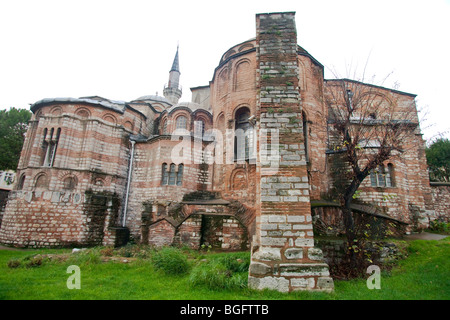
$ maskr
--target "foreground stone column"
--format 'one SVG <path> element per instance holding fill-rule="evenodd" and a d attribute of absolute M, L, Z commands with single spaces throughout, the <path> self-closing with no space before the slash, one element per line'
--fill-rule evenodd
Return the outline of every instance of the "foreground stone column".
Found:
<path fill-rule="evenodd" d="M 301 99 L 299 89 L 299 71 L 297 57 L 297 39 L 295 23 L 295 12 L 258 14 L 256 18 L 257 38 L 257 84 L 259 91 L 257 106 L 260 118 L 259 125 L 260 138 L 258 148 L 261 152 L 257 170 L 260 180 L 260 195 L 258 203 L 257 230 L 253 240 L 251 264 L 249 271 L 249 287 L 256 289 L 273 289 L 283 292 L 298 290 L 316 290 L 329 291 L 333 290 L 333 281 L 329 274 L 328 265 L 323 262 L 321 250 L 314 247 L 308 179 L 301 114 Z"/>

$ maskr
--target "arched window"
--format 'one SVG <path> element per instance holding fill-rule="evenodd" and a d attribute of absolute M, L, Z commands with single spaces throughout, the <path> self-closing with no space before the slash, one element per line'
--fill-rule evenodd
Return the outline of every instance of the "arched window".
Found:
<path fill-rule="evenodd" d="M 179 164 L 178 167 L 178 172 L 177 169 L 176 171 L 177 167 L 174 163 L 170 164 L 169 169 L 166 163 L 162 163 L 162 172 L 161 185 L 174 185 L 181 186 L 183 178 L 184 166 L 183 164 Z"/>
<path fill-rule="evenodd" d="M 46 189 L 48 186 L 48 180 L 46 175 L 44 174 L 42 174 L 38 176 L 35 181 L 35 189 Z"/>
<path fill-rule="evenodd" d="M 66 177 L 63 181 L 63 189 L 68 191 L 73 190 L 76 188 L 77 184 L 77 182 L 75 178 L 73 177 Z"/>
<path fill-rule="evenodd" d="M 50 167 L 53 166 L 54 161 L 56 153 L 57 146 L 59 141 L 61 130 L 61 128 L 58 128 L 56 133 L 55 135 L 54 128 L 50 129 L 50 134 L 51 135 L 47 136 L 49 130 L 45 129 L 44 128 L 43 150 L 42 166 L 46 166 Z"/>
<path fill-rule="evenodd" d="M 78 116 L 84 119 L 88 118 L 90 117 L 90 113 L 87 109 L 83 108 L 80 108 L 74 113 Z"/>
<path fill-rule="evenodd" d="M 303 120 L 302 122 L 303 128 L 304 141 L 305 153 L 306 161 L 309 162 L 309 128 L 306 115 L 305 112 L 302 112 L 302 116 Z"/>
<path fill-rule="evenodd" d="M 168 178 L 167 165 L 168 164 L 164 163 L 162 165 L 162 177 L 161 184 L 163 185 L 167 185 L 168 183 Z"/>
<path fill-rule="evenodd" d="M 182 185 L 183 175 L 184 166 L 183 164 L 179 164 L 178 166 L 177 179 L 177 186 L 181 186 Z"/>
<path fill-rule="evenodd" d="M 388 165 L 388 169 L 386 173 L 386 186 L 389 187 L 393 187 L 395 186 L 394 175 L 394 168 L 392 164 L 390 162 Z"/>
<path fill-rule="evenodd" d="M 164 135 L 168 134 L 168 122 L 166 118 L 163 122 L 162 127 L 162 134 Z"/>
<path fill-rule="evenodd" d="M 187 129 L 187 118 L 184 116 L 179 116 L 176 120 L 176 129 Z"/>
<path fill-rule="evenodd" d="M 22 175 L 17 186 L 17 190 L 22 190 L 24 186 L 26 176 L 24 175 Z"/>
<path fill-rule="evenodd" d="M 41 164 L 43 167 L 45 164 L 45 163 L 47 156 L 48 148 L 49 142 L 48 144 L 47 137 L 48 129 L 46 128 L 44 128 L 43 135 L 42 147 Z"/>
<path fill-rule="evenodd" d="M 176 183 L 176 169 L 175 171 L 176 167 L 175 164 L 172 163 L 170 166 L 169 177 L 169 185 L 175 185 Z"/>
<path fill-rule="evenodd" d="M 225 118 L 223 113 L 221 113 L 217 118 L 215 124 L 216 124 L 216 128 L 222 132 L 223 133 L 225 133 Z"/>
<path fill-rule="evenodd" d="M 253 127 L 249 120 L 250 116 L 250 112 L 248 108 L 241 108 L 236 112 L 235 121 L 235 128 L 234 151 L 234 159 L 239 161 L 240 160 L 248 160 L 254 158 L 254 146 Z"/>
<path fill-rule="evenodd" d="M 200 137 L 203 137 L 205 132 L 205 121 L 202 119 L 196 119 L 194 123 L 195 127 L 194 130 L 194 134 Z"/>

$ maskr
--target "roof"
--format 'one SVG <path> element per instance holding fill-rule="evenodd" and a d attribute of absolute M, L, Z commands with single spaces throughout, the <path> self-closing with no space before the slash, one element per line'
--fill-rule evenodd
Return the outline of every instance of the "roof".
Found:
<path fill-rule="evenodd" d="M 131 102 L 140 101 L 146 101 L 161 102 L 166 103 L 170 105 L 172 105 L 172 103 L 164 97 L 156 95 L 148 95 L 137 98 Z"/>
<path fill-rule="evenodd" d="M 173 64 L 170 71 L 175 71 L 180 72 L 179 67 L 179 63 L 178 50 L 178 46 L 177 49 L 176 54 L 174 59 Z"/>
<path fill-rule="evenodd" d="M 417 95 L 412 93 L 405 92 L 376 85 L 355 80 L 344 78 L 340 79 L 324 79 L 324 82 L 349 82 L 362 85 L 371 87 L 384 90 L 390 91 L 397 94 L 406 95 L 414 98 L 418 96 Z"/>
<path fill-rule="evenodd" d="M 117 101 L 101 98 L 102 100 L 98 99 L 101 97 L 89 97 L 79 98 L 61 97 L 59 98 L 46 98 L 38 101 L 31 105 L 30 110 L 34 112 L 35 111 L 42 106 L 47 104 L 58 103 L 85 103 L 102 107 L 113 110 L 117 112 L 123 113 L 126 106 L 126 102 L 122 101 Z"/>
<path fill-rule="evenodd" d="M 167 110 L 168 113 L 170 113 L 176 109 L 179 108 L 187 108 L 193 111 L 199 110 L 199 109 L 207 111 L 205 112 L 210 112 L 201 105 L 193 102 L 181 102 L 175 105 L 174 105 L 168 109 Z"/>

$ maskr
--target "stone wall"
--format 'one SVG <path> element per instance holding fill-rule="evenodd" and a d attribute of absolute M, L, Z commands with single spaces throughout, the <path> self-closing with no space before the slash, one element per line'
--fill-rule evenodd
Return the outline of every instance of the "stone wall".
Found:
<path fill-rule="evenodd" d="M 408 224 L 408 231 L 419 230 L 428 227 L 428 217 L 434 216 L 434 211 L 424 149 L 424 141 L 418 127 L 413 124 L 410 128 L 406 129 L 402 137 L 402 152 L 393 150 L 388 160 L 384 161 L 383 165 L 386 171 L 391 168 L 390 177 L 391 185 L 372 186 L 370 175 L 365 178 L 355 196 L 358 201 L 372 204 L 380 209 L 384 214 Z M 338 199 L 338 191 L 344 189 L 349 183 L 345 173 L 352 170 L 345 159 L 346 153 L 342 151 L 341 142 L 337 141 L 338 137 L 329 126 L 327 157 L 327 174 L 330 185 L 325 198 Z M 381 96 L 389 97 L 393 102 L 394 111 L 392 115 L 400 121 L 405 118 L 411 118 L 415 107 L 414 95 L 395 91 L 386 88 L 376 87 L 358 82 L 357 87 L 359 91 L 370 90 Z M 366 148 L 365 152 L 370 156 L 370 152 L 378 152 L 378 148 Z M 365 156 L 360 156 L 360 166 L 364 167 Z M 402 114 L 398 111 L 408 107 L 412 109 Z M 330 85 L 333 81 L 327 81 L 326 85 Z M 374 142 L 380 138 L 373 136 Z"/>
<path fill-rule="evenodd" d="M 178 203 L 182 201 L 184 195 L 199 190 L 211 190 L 211 178 L 212 170 L 211 166 L 201 166 L 201 152 L 203 145 L 200 141 L 200 152 L 196 151 L 197 147 L 191 137 L 184 137 L 187 139 L 181 142 L 177 140 L 172 141 L 169 137 L 160 137 L 149 141 L 136 143 L 132 173 L 126 224 L 130 229 L 131 234 L 137 241 L 141 236 L 141 222 L 145 204 L 153 206 L 149 211 L 153 213 L 152 222 L 157 221 L 159 215 L 158 210 L 163 210 L 166 214 L 166 208 L 172 203 Z M 162 183 L 162 168 L 163 164 L 167 164 L 167 171 L 173 163 L 177 173 L 181 163 L 183 166 L 182 182 L 171 185 Z M 174 158 L 173 153 L 177 152 L 177 155 L 181 149 L 185 153 L 184 157 Z M 186 151 L 189 151 L 191 156 L 186 155 Z M 184 149 L 182 149 L 180 144 L 184 144 Z"/>
<path fill-rule="evenodd" d="M 186 245 L 191 248 L 195 249 L 199 249 L 201 244 L 202 236 L 202 215 L 198 215 L 194 214 L 195 215 L 191 215 L 179 226 L 174 239 L 174 244 L 179 245 Z"/>
<path fill-rule="evenodd" d="M 259 109 L 261 141 L 266 140 L 264 134 L 275 129 L 279 136 L 279 144 L 270 148 L 270 157 L 258 164 L 260 197 L 258 202 L 257 231 L 252 244 L 252 259 L 249 271 L 249 286 L 255 289 L 269 288 L 284 292 L 296 290 L 332 290 L 333 282 L 329 275 L 328 266 L 323 262 L 319 249 L 314 248 L 314 238 L 312 229 L 309 187 L 301 109 L 299 86 L 299 74 L 297 50 L 297 36 L 294 18 L 294 13 L 257 14 L 257 79 L 257 87 L 260 91 L 257 109 Z"/>
<path fill-rule="evenodd" d="M 142 242 L 155 246 L 171 245 L 173 244 L 181 246 L 186 245 L 196 250 L 203 246 L 223 250 L 244 250 L 249 248 L 249 236 L 248 229 L 252 230 L 254 220 L 248 217 L 253 217 L 253 212 L 246 212 L 245 207 L 222 199 L 215 198 L 218 193 L 199 191 L 190 193 L 185 195 L 182 202 L 147 202 L 144 206 L 143 219 L 141 232 L 143 236 Z"/>
<path fill-rule="evenodd" d="M 8 245 L 20 247 L 52 247 L 89 246 L 115 243 L 115 233 L 108 231 L 109 227 L 114 227 L 119 208 L 117 196 L 109 194 L 90 193 L 86 194 L 66 192 L 36 191 L 11 191 L 8 203 L 8 209 L 5 213 L 0 234 L 0 242 Z"/>
<path fill-rule="evenodd" d="M 430 218 L 430 220 L 439 219 L 443 221 L 450 222 L 450 183 L 431 182 L 430 184 L 431 186 L 432 196 L 434 207 L 435 212 L 435 216 Z"/>
<path fill-rule="evenodd" d="M 257 185 L 255 159 L 249 159 L 240 161 L 234 160 L 234 131 L 236 127 L 236 115 L 240 110 L 247 109 L 251 117 L 256 115 L 256 98 L 257 94 L 256 87 L 256 44 L 254 38 L 234 46 L 225 52 L 220 61 L 219 65 L 215 70 L 211 86 L 211 103 L 214 122 L 213 123 L 214 129 L 221 133 L 222 138 L 220 144 L 216 144 L 216 162 L 213 167 L 213 190 L 221 193 L 223 198 L 229 200 L 237 200 L 254 209 L 255 203 L 256 183 Z"/>
<path fill-rule="evenodd" d="M 4 211 L 7 201 L 9 192 L 11 191 L 7 190 L 0 189 L 0 228 L 2 223 Z"/>
<path fill-rule="evenodd" d="M 162 219 L 158 221 L 147 227 L 148 229 L 147 234 L 148 232 L 148 238 L 143 240 L 143 242 L 155 247 L 169 246 L 173 244 L 174 240 L 175 233 L 176 227 L 172 223 L 165 219 Z M 142 231 L 145 233 L 145 230 Z"/>

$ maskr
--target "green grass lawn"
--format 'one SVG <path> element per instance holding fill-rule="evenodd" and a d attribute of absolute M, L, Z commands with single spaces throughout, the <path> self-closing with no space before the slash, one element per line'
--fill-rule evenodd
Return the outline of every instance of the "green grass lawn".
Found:
<path fill-rule="evenodd" d="M 116 261 L 102 261 L 100 253 L 107 249 L 96 248 L 72 255 L 69 250 L 34 250 L 18 251 L 0 250 L 0 300 L 70 300 L 74 299 L 83 300 L 251 300 L 377 300 L 448 300 L 450 296 L 450 237 L 440 241 L 430 241 L 418 240 L 408 242 L 408 257 L 402 260 L 389 272 L 381 270 L 381 290 L 368 290 L 365 279 L 357 279 L 349 281 L 335 281 L 335 289 L 333 293 L 297 292 L 286 294 L 268 290 L 256 291 L 244 287 L 247 276 L 245 265 L 249 260 L 249 252 L 231 253 L 204 253 L 185 251 L 189 270 L 180 274 L 168 274 L 156 267 L 152 258 L 153 252 L 143 250 L 141 259 L 130 257 L 130 253 Z M 81 289 L 67 289 L 67 279 L 72 275 L 66 272 L 69 265 L 79 265 L 81 272 Z M 223 264 L 226 259 L 239 262 L 233 272 L 227 271 Z M 50 260 L 45 259 L 45 254 L 64 255 L 62 261 Z M 44 255 L 42 261 L 29 260 L 38 254 Z M 14 261 L 20 262 L 20 266 L 14 268 L 10 267 Z M 222 273 L 227 279 L 223 281 L 215 276 Z M 200 281 L 215 281 L 208 285 Z M 127 259 L 128 263 L 123 263 L 122 259 Z M 202 280 L 196 282 L 192 279 Z"/>

